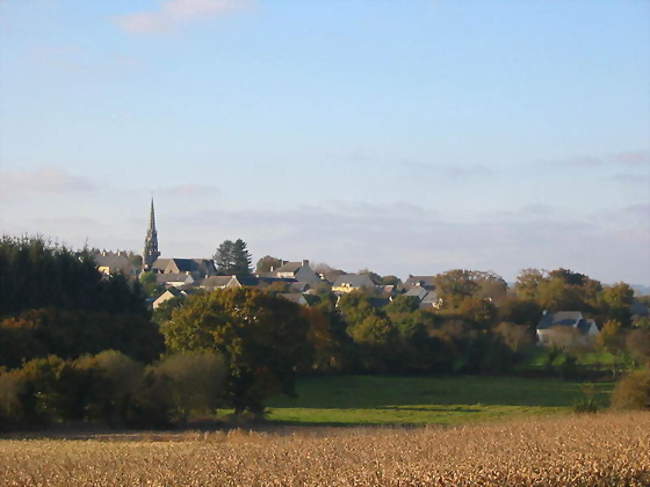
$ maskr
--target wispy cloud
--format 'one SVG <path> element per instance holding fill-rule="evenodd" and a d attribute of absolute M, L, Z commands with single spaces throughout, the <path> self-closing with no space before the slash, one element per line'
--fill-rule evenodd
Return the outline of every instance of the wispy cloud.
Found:
<path fill-rule="evenodd" d="M 494 169 L 482 164 L 459 165 L 447 164 L 430 164 L 414 161 L 405 160 L 401 163 L 403 167 L 415 174 L 429 173 L 452 180 L 462 180 L 476 178 L 481 178 L 494 175 L 495 173 Z"/>
<path fill-rule="evenodd" d="M 5 195 L 18 194 L 26 192 L 35 193 L 65 193 L 91 191 L 97 189 L 97 185 L 91 181 L 85 178 L 71 174 L 63 169 L 51 167 L 47 167 L 33 170 L 19 171 L 0 171 L 0 193 Z"/>
<path fill-rule="evenodd" d="M 614 154 L 610 157 L 612 161 L 620 164 L 627 165 L 637 166 L 642 165 L 650 165 L 650 151 L 630 151 L 628 152 L 623 152 Z"/>
<path fill-rule="evenodd" d="M 216 196 L 220 194 L 220 190 L 216 186 L 201 184 L 180 184 L 172 186 L 164 187 L 156 190 L 154 194 L 169 197 L 188 197 L 211 196 Z"/>
<path fill-rule="evenodd" d="M 562 159 L 537 161 L 537 164 L 560 168 L 582 168 L 586 169 L 599 167 L 642 166 L 650 165 L 650 152 L 646 150 L 639 150 L 637 151 L 629 151 L 599 155 L 576 155 Z"/>
<path fill-rule="evenodd" d="M 164 32 L 195 21 L 221 16 L 244 8 L 249 5 L 251 0 L 169 0 L 162 3 L 157 10 L 138 12 L 122 16 L 116 19 L 119 26 L 126 31 L 134 33 L 143 33 Z"/>

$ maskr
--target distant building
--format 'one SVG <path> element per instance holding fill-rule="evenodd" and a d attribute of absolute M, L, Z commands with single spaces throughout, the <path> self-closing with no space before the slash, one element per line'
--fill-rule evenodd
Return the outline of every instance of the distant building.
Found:
<path fill-rule="evenodd" d="M 539 343 L 543 345 L 549 345 L 558 344 L 557 341 L 574 342 L 565 344 L 567 345 L 589 344 L 599 334 L 599 330 L 594 320 L 584 318 L 580 311 L 560 311 L 553 313 L 545 313 L 539 323 L 536 330 Z"/>
<path fill-rule="evenodd" d="M 372 280 L 368 274 L 347 274 L 337 277 L 332 286 L 332 291 L 336 293 L 349 293 L 356 290 L 369 289 L 377 289 L 377 285 Z"/>
<path fill-rule="evenodd" d="M 151 202 L 149 225 L 147 232 L 143 253 L 143 266 L 144 270 L 149 270 L 160 254 L 158 247 L 158 243 L 157 232 L 155 224 L 155 218 L 153 198 L 152 197 Z"/>
<path fill-rule="evenodd" d="M 151 307 L 155 310 L 163 303 L 172 299 L 176 297 L 185 296 L 187 295 L 187 293 L 174 287 L 171 287 L 164 292 L 154 300 Z"/>
<path fill-rule="evenodd" d="M 420 287 L 426 289 L 432 290 L 436 287 L 435 284 L 435 276 L 417 276 L 409 275 L 408 279 L 405 281 L 404 286 L 407 290 L 416 287 Z"/>
<path fill-rule="evenodd" d="M 410 288 L 404 295 L 409 296 L 416 297 L 419 301 L 419 305 L 420 309 L 439 309 L 442 305 L 443 301 L 437 294 L 436 290 L 430 290 L 422 286 L 417 285 Z"/>
<path fill-rule="evenodd" d="M 98 271 L 108 276 L 121 273 L 128 277 L 133 277 L 137 275 L 137 271 L 136 267 L 129 258 L 125 252 L 109 252 L 103 251 L 100 253 L 93 255 Z"/>
<path fill-rule="evenodd" d="M 321 277 L 310 268 L 309 260 L 302 260 L 304 261 L 290 262 L 286 262 L 276 269 L 271 268 L 269 272 L 265 276 L 270 277 L 274 277 L 282 279 L 289 279 L 301 282 L 309 283 L 313 284 L 321 281 Z"/>

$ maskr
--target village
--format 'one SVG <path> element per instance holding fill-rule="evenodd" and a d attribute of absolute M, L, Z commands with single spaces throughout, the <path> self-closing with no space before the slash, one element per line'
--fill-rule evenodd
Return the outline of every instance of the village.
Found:
<path fill-rule="evenodd" d="M 400 295 L 416 303 L 419 310 L 433 312 L 441 310 L 445 303 L 443 293 L 439 292 L 436 275 L 410 275 L 403 281 L 395 276 L 381 276 L 369 270 L 351 273 L 322 264 L 313 267 L 308 259 L 297 261 L 287 261 L 267 255 L 259 260 L 254 271 L 250 267 L 250 256 L 244 248 L 243 263 L 239 273 L 223 273 L 214 258 L 190 258 L 160 257 L 154 207 L 152 198 L 143 257 L 126 252 L 95 251 L 94 256 L 99 271 L 107 276 L 118 273 L 150 283 L 148 302 L 154 311 L 168 301 L 182 299 L 194 293 L 245 287 L 263 289 L 302 306 L 309 306 L 319 303 L 324 294 L 334 296 L 337 304 L 342 296 L 355 292 L 365 295 L 370 303 L 378 309 L 385 307 Z M 535 327 L 537 344 L 549 346 L 588 346 L 593 345 L 603 325 L 580 310 L 563 308 L 551 310 L 542 309 L 542 315 Z M 496 308 L 507 296 L 510 288 L 504 279 L 492 272 L 456 270 L 460 273 L 465 272 L 468 279 L 485 284 L 478 297 Z M 630 323 L 646 322 L 649 312 L 648 305 L 630 296 L 627 303 Z"/>

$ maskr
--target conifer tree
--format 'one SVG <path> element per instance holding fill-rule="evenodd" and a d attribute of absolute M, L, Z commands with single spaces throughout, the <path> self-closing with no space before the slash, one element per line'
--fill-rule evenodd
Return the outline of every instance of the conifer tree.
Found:
<path fill-rule="evenodd" d="M 218 248 L 214 258 L 217 268 L 218 273 L 222 275 L 228 275 L 247 276 L 252 273 L 251 263 L 252 261 L 250 253 L 248 252 L 246 242 L 241 239 L 235 241 L 227 240 L 222 243 Z"/>

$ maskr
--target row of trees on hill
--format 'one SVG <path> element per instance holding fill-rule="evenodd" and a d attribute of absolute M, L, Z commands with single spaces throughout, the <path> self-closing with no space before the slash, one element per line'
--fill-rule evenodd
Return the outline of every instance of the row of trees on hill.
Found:
<path fill-rule="evenodd" d="M 104 421 L 110 424 L 162 426 L 185 421 L 190 414 L 226 407 L 241 413 L 261 414 L 269 396 L 279 393 L 293 394 L 296 374 L 356 372 L 421 373 L 509 373 L 540 348 L 535 347 L 535 327 L 545 309 L 578 309 L 605 322 L 597 347 L 612 353 L 629 353 L 638 364 L 650 362 L 650 327 L 630 318 L 631 289 L 624 283 L 606 287 L 584 275 L 563 269 L 548 272 L 524 270 L 512 290 L 497 274 L 457 269 L 436 276 L 436 285 L 443 304 L 439 310 L 422 310 L 418 298 L 400 294 L 387 304 L 373 290 L 359 291 L 336 297 L 326 286 L 319 287 L 306 308 L 281 297 L 282 289 L 239 288 L 195 293 L 165 302 L 151 319 L 140 285 L 121 276 L 101 276 L 83 251 L 77 252 L 36 239 L 2 239 L 0 247 L 0 427 L 72 420 Z M 224 246 L 225 252 L 245 252 L 245 245 Z M 236 264 L 250 268 L 249 257 Z"/>

